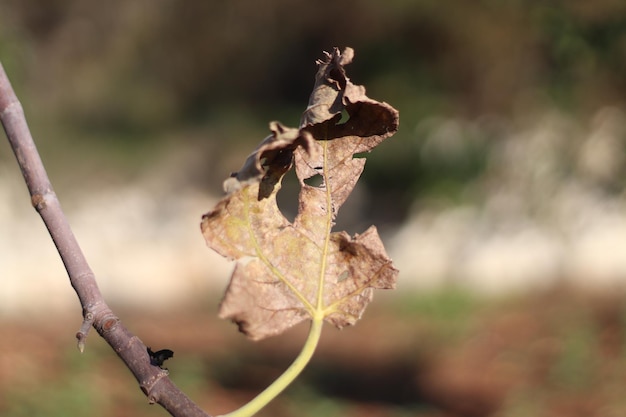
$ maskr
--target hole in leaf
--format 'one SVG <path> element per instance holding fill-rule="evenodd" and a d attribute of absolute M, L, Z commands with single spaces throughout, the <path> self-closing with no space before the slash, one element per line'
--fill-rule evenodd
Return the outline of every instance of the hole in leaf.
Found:
<path fill-rule="evenodd" d="M 316 174 L 316 175 L 304 180 L 304 183 L 312 187 L 320 188 L 323 184 L 323 178 L 320 174 Z"/>
<path fill-rule="evenodd" d="M 350 117 L 350 116 L 345 108 L 344 108 L 341 113 L 341 117 L 339 121 L 335 124 L 340 125 L 347 123 L 349 121 Z"/>
<path fill-rule="evenodd" d="M 291 222 L 293 223 L 297 214 L 298 208 L 298 197 L 300 186 L 295 173 L 295 170 L 291 170 L 286 173 L 282 179 L 282 185 L 276 197 L 276 201 L 279 209 L 283 216 Z"/>
<path fill-rule="evenodd" d="M 370 220 L 365 214 L 367 209 L 371 204 L 371 197 L 368 192 L 367 187 L 363 184 L 357 183 L 353 191 L 338 211 L 336 220 L 335 230 L 345 230 L 348 234 L 352 235 L 356 233 L 363 233 L 371 224 Z"/>

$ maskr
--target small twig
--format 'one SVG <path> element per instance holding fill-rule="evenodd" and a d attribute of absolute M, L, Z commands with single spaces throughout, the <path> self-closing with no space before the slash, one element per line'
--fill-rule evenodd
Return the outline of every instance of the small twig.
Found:
<path fill-rule="evenodd" d="M 152 364 L 145 345 L 124 326 L 105 302 L 97 285 L 94 274 L 88 264 L 63 212 L 46 172 L 29 130 L 22 107 L 14 92 L 4 69 L 0 62 L 0 119 L 19 165 L 31 196 L 32 205 L 40 215 L 48 230 L 67 271 L 71 284 L 78 296 L 83 310 L 83 323 L 76 335 L 79 349 L 83 351 L 89 329 L 93 326 L 124 362 L 134 375 L 143 391 L 151 403 L 157 403 L 164 407 L 171 415 L 178 417 L 207 417 L 208 415 L 179 390 L 167 376 L 167 372 Z"/>

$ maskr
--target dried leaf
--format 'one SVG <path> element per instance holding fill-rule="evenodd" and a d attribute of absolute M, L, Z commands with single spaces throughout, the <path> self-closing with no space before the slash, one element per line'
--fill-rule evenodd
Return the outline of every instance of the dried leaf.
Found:
<path fill-rule="evenodd" d="M 249 338 L 258 339 L 277 334 L 306 319 L 322 317 L 339 328 L 353 324 L 359 319 L 376 288 L 394 288 L 398 272 L 387 255 L 375 227 L 370 227 L 365 233 L 351 237 L 345 232 L 331 233 L 338 210 L 350 194 L 363 170 L 365 159 L 352 156 L 369 151 L 396 131 L 398 126 L 398 112 L 386 103 L 380 103 L 367 97 L 362 86 L 353 85 L 345 74 L 344 65 L 351 63 L 354 52 L 348 47 L 342 54 L 336 49 L 320 61 L 313 92 L 299 129 L 289 129 L 275 122 L 270 125 L 271 133 L 248 158 L 241 169 L 225 182 L 226 197 L 220 201 L 215 209 L 203 216 L 202 231 L 208 245 L 222 255 L 238 261 L 220 308 L 220 317 L 232 319 Z M 282 178 L 294 164 L 301 188 L 298 214 L 292 225 L 281 213 L 275 201 Z M 322 185 L 315 187 L 306 184 L 305 180 L 316 175 L 322 177 Z M 349 116 L 347 121 L 339 123 L 344 112 Z"/>

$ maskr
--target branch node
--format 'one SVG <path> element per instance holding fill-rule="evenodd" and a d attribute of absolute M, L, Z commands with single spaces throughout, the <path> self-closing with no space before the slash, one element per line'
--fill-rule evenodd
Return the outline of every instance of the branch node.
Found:
<path fill-rule="evenodd" d="M 100 334 L 109 333 L 116 329 L 121 320 L 116 316 L 110 310 L 99 318 L 96 322 L 96 328 Z"/>
<path fill-rule="evenodd" d="M 31 196 L 31 203 L 34 208 L 39 212 L 40 212 L 46 208 L 46 205 L 45 196 L 41 194 L 35 194 Z"/>
<path fill-rule="evenodd" d="M 158 402 L 159 398 L 159 392 L 154 388 L 157 384 L 162 378 L 166 378 L 170 373 L 166 370 L 161 369 L 158 373 L 152 376 L 148 379 L 141 382 L 140 385 L 141 389 L 144 393 L 148 399 L 150 405 Z"/>

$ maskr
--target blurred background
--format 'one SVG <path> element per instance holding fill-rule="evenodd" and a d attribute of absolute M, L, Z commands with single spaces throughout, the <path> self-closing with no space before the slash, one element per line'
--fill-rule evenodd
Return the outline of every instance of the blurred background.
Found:
<path fill-rule="evenodd" d="M 298 352 L 307 326 L 253 345 L 216 317 L 217 305 L 233 266 L 208 250 L 199 231 L 200 217 L 220 199 L 222 182 L 267 134 L 271 119 L 295 127 L 307 103 L 318 57 L 334 46 L 355 48 L 355 61 L 346 70 L 354 83 L 366 85 L 369 97 L 392 104 L 400 111 L 400 131 L 370 154 L 360 184 L 339 214 L 338 227 L 357 234 L 375 223 L 400 273 L 398 291 L 378 294 L 359 325 L 339 332 L 327 328 L 319 351 L 303 377 L 259 416 L 418 416 L 423 417 L 626 416 L 626 311 L 624 290 L 626 272 L 626 3 L 620 0 L 528 2 L 516 1 L 284 1 L 150 1 L 6 0 L 0 3 L 0 59 L 22 103 L 51 180 L 105 295 L 127 326 L 149 346 L 175 350 L 175 358 L 167 362 L 172 379 L 211 414 L 225 413 L 246 402 L 285 369 Z M 165 416 L 165 411 L 149 404 L 114 353 L 94 333 L 83 356 L 78 354 L 73 337 L 80 324 L 80 307 L 46 231 L 31 205 L 8 143 L 0 141 L 0 414 L 7 416 Z M 295 178 L 287 177 L 278 201 L 285 215 L 293 217 L 298 190 Z"/>

